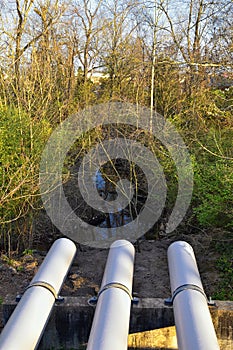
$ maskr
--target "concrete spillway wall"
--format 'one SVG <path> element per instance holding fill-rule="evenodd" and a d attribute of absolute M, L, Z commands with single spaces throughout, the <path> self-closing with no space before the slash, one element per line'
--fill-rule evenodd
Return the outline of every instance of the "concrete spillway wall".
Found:
<path fill-rule="evenodd" d="M 88 299 L 84 297 L 66 297 L 63 303 L 56 304 L 54 308 L 39 346 L 39 350 L 78 349 L 82 349 L 82 345 L 87 344 L 95 309 L 95 307 L 88 305 Z M 139 304 L 132 304 L 128 346 L 129 344 L 129 349 L 177 349 L 176 333 L 174 325 L 173 308 L 165 305 L 163 299 L 153 298 L 148 298 L 144 299 L 139 299 Z M 233 350 L 233 302 L 227 301 L 216 301 L 216 306 L 210 308 L 212 318 L 219 342 L 220 348 L 226 350 Z M 6 323 L 15 307 L 15 303 L 13 301 L 3 305 L 3 321 Z"/>

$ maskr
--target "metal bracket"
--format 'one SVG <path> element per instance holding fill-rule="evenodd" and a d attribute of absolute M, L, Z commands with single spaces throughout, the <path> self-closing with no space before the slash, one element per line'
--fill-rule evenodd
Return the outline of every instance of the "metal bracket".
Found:
<path fill-rule="evenodd" d="M 164 304 L 168 306 L 173 306 L 173 303 L 176 296 L 181 292 L 185 290 L 194 290 L 199 292 L 204 296 L 206 300 L 208 305 L 212 306 L 216 306 L 216 304 L 211 299 L 208 299 L 203 289 L 200 287 L 196 285 L 192 284 L 186 284 L 179 286 L 173 293 L 172 297 L 164 300 Z"/>
<path fill-rule="evenodd" d="M 54 296 L 55 302 L 56 302 L 60 303 L 64 301 L 64 297 L 58 296 L 53 286 L 50 284 L 46 282 L 42 281 L 35 281 L 37 282 L 30 283 L 26 288 L 24 292 L 25 292 L 29 289 L 37 286 L 42 287 L 50 291 L 53 296 Z M 17 295 L 16 298 L 16 302 L 19 302 L 22 297 L 22 295 Z"/>
<path fill-rule="evenodd" d="M 138 298 L 140 297 L 133 297 L 132 301 L 132 305 L 133 304 L 137 305 L 138 304 L 140 299 Z"/>
<path fill-rule="evenodd" d="M 132 296 L 128 288 L 124 285 L 118 282 L 112 282 L 107 284 L 99 291 L 98 295 L 93 297 L 88 300 L 88 304 L 92 306 L 95 306 L 97 303 L 99 296 L 105 291 L 111 288 L 117 288 L 122 290 L 125 291 L 128 296 L 129 296 L 132 303 L 136 304 L 139 302 L 139 298 L 135 297 Z"/>
<path fill-rule="evenodd" d="M 34 282 L 30 284 L 26 287 L 25 291 L 33 287 L 39 286 L 37 287 L 42 287 L 50 291 L 56 300 L 58 297 L 58 296 L 53 286 L 50 284 L 46 282 L 42 281 L 37 281 L 35 282 Z"/>
<path fill-rule="evenodd" d="M 217 307 L 217 303 L 216 305 L 215 300 L 214 302 L 210 296 L 207 300 L 208 305 L 211 306 Z"/>
<path fill-rule="evenodd" d="M 98 296 L 94 296 L 89 299 L 88 300 L 88 304 L 91 306 L 96 306 L 98 300 Z"/>
<path fill-rule="evenodd" d="M 128 288 L 124 285 L 120 283 L 116 282 L 112 282 L 107 284 L 99 291 L 98 295 L 98 299 L 100 295 L 105 291 L 111 288 L 117 288 L 122 290 L 125 291 L 127 295 L 128 295 L 131 300 L 133 299 L 131 294 Z"/>

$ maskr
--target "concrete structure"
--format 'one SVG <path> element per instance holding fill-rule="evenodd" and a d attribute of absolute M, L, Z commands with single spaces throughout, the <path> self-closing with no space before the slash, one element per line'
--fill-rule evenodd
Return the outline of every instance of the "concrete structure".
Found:
<path fill-rule="evenodd" d="M 82 345 L 87 343 L 95 310 L 95 307 L 88 305 L 88 298 L 84 297 L 66 297 L 64 303 L 55 305 L 39 346 L 38 350 L 67 349 L 83 349 Z M 176 336 L 174 324 L 173 307 L 165 306 L 163 299 L 146 298 L 148 299 L 139 299 L 139 303 L 132 306 L 131 311 L 129 343 L 130 348 L 138 348 L 142 350 L 147 348 L 152 349 L 177 349 L 176 345 Z M 233 302 L 227 301 L 216 301 L 216 307 L 209 307 L 221 350 L 233 350 Z M 15 300 L 3 305 L 3 312 L 4 322 L 6 322 L 16 305 Z"/>

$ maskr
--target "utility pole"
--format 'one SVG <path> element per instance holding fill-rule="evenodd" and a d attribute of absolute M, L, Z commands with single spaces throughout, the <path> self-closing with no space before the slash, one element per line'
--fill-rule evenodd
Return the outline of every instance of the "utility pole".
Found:
<path fill-rule="evenodd" d="M 157 36 L 157 24 L 158 19 L 157 12 L 157 0 L 154 0 L 154 7 L 153 22 L 152 27 L 153 25 L 153 34 L 152 53 L 152 58 L 151 77 L 150 106 L 151 113 L 150 126 L 150 130 L 152 133 L 153 118 L 154 110 L 156 109 L 156 105 L 155 86 L 155 70 L 156 56 Z"/>

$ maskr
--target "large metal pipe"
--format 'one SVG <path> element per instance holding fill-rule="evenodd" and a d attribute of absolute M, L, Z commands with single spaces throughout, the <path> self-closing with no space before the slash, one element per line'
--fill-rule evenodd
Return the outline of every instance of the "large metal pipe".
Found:
<path fill-rule="evenodd" d="M 76 252 L 75 244 L 70 239 L 62 238 L 56 241 L 52 246 L 37 273 L 24 293 L 20 301 L 3 330 L 0 337 L 0 350 L 31 350 L 36 348 L 39 343 L 57 296 L 63 283 Z"/>
<path fill-rule="evenodd" d="M 197 265 L 193 249 L 187 242 L 182 241 L 178 241 L 171 244 L 168 249 L 168 260 L 172 297 L 177 338 L 179 350 L 205 350 L 209 349 L 214 350 L 219 349 L 218 343 L 208 306 L 208 303 L 204 292 Z"/>
<path fill-rule="evenodd" d="M 97 304 L 91 330 L 88 343 L 87 350 L 127 350 L 129 323 L 131 304 L 131 300 L 133 273 L 134 259 L 135 251 L 133 245 L 129 242 L 125 240 L 118 240 L 111 245 L 98 298 Z"/>

